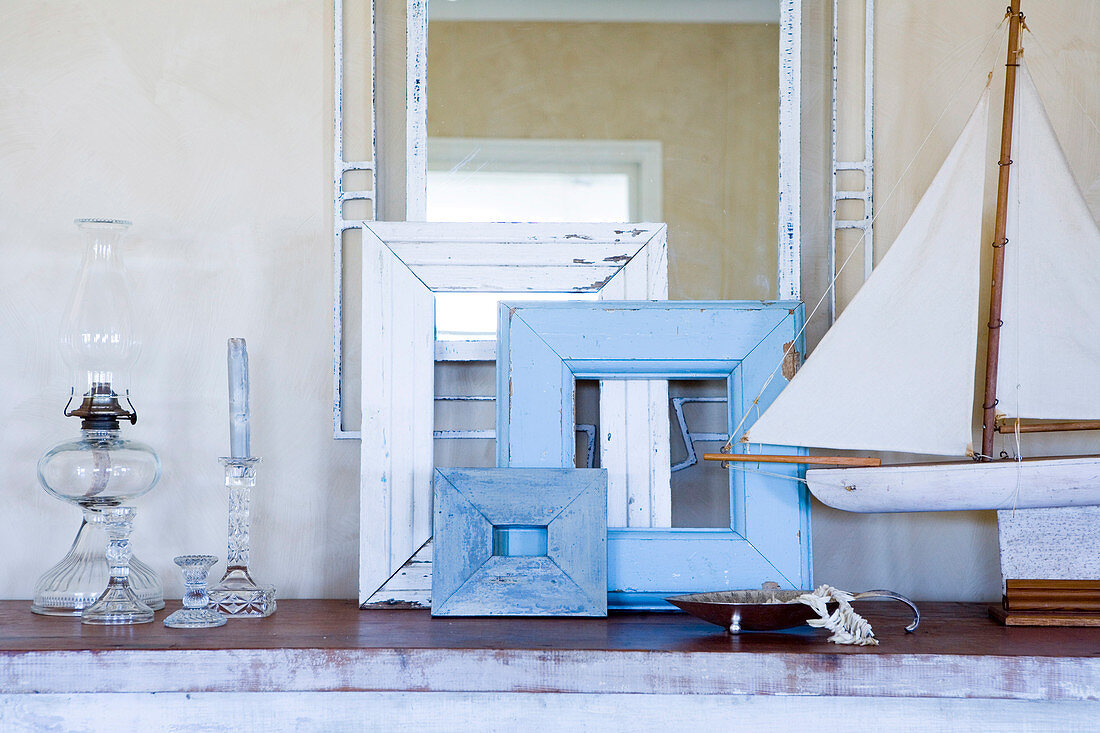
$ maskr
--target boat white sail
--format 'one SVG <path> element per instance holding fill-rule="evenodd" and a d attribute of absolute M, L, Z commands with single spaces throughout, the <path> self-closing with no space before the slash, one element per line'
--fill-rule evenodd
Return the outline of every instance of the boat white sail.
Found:
<path fill-rule="evenodd" d="M 962 456 L 972 435 L 974 370 L 978 322 L 978 269 L 983 163 L 972 156 L 984 154 L 985 102 L 971 118 L 951 153 L 887 255 L 794 379 L 745 435 L 746 442 Z M 1100 321 L 1092 315 L 1100 285 L 1100 230 L 1076 184 L 1027 68 L 1021 64 L 1013 109 L 1018 132 L 1009 177 L 1001 340 L 997 363 L 998 411 L 1027 419 L 1100 419 L 1100 381 L 1094 377 L 1100 358 Z M 1100 505 L 1100 456 L 808 470 L 805 477 L 812 493 L 822 502 L 851 512 L 895 512 L 1025 508 Z"/>
<path fill-rule="evenodd" d="M 1100 380 L 1095 377 L 1100 360 L 1100 321 L 1095 314 L 1100 287 L 1100 230 L 1079 189 L 1025 64 L 1020 67 L 1015 118 L 1014 165 L 1018 165 L 1010 180 L 1010 208 L 1005 255 L 1004 304 L 997 391 L 998 411 L 1014 417 L 1083 420 L 1100 418 Z"/>
<path fill-rule="evenodd" d="M 885 256 L 794 378 L 746 433 L 743 442 L 828 448 L 899 451 L 956 456 L 966 456 L 971 443 L 979 300 L 980 249 L 989 101 L 986 91 L 936 176 Z"/>

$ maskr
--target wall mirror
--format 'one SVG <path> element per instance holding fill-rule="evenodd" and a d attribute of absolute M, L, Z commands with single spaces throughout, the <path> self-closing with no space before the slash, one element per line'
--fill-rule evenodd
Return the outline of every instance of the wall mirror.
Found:
<path fill-rule="evenodd" d="M 358 231 L 363 219 L 499 221 L 623 221 L 667 221 L 670 233 L 670 298 L 799 298 L 800 161 L 801 0 L 529 0 L 520 4 L 489 0 L 385 0 L 369 3 L 370 33 L 365 60 L 343 38 L 356 32 L 357 4 L 335 0 L 335 182 L 334 433 L 337 438 L 359 438 Z M 344 84 L 344 69 L 368 65 L 367 90 Z M 365 130 L 345 121 L 344 109 L 359 109 L 365 91 L 369 118 Z M 396 90 L 393 53 L 405 46 L 405 93 Z M 473 330 L 486 335 L 493 304 L 482 299 Z M 460 197 L 433 196 L 429 213 L 429 176 L 433 187 Z M 380 183 L 374 169 L 380 156 L 389 179 Z M 361 154 L 353 144 L 365 137 L 371 150 Z M 692 97 L 703 111 L 693 111 L 680 97 Z M 695 168 L 713 176 L 700 186 Z M 545 196 L 546 189 L 557 187 L 558 198 Z M 684 38 L 703 38 L 707 41 L 685 45 Z M 530 54 L 555 54 L 548 62 Z M 395 32 L 404 24 L 403 45 Z M 465 46 L 484 48 L 470 56 Z M 387 82 L 376 88 L 376 74 Z"/>
<path fill-rule="evenodd" d="M 798 298 L 799 52 L 801 3 L 796 0 L 689 0 L 677 3 L 635 0 L 495 2 L 490 0 L 409 0 L 406 5 L 406 220 L 411 221 L 668 221 L 670 298 Z M 493 465 L 493 337 L 496 300 L 516 297 L 509 293 L 437 293 L 435 465 Z M 672 461 L 681 471 L 672 483 L 694 486 L 723 480 L 723 475 L 685 479 L 689 472 L 704 470 L 691 459 L 690 435 L 719 442 L 725 435 L 710 426 L 723 398 L 691 383 L 662 394 L 669 419 Z M 600 449 L 595 440 L 603 389 L 578 385 L 577 418 L 578 456 L 588 456 L 587 465 L 600 464 Z M 673 509 L 673 526 L 707 525 L 706 503 L 690 502 Z M 355 425 L 360 416 L 337 410 L 337 427 Z M 415 576 L 414 562 L 393 579 Z M 714 494 L 705 489 L 680 492 L 685 496 Z"/>
<path fill-rule="evenodd" d="M 676 3 L 641 0 L 530 0 L 520 3 L 495 0 L 432 0 L 427 6 L 425 218 L 430 221 L 662 221 L 668 224 L 670 248 L 670 298 L 774 298 L 778 296 L 778 194 L 780 4 L 778 0 L 682 0 Z"/>

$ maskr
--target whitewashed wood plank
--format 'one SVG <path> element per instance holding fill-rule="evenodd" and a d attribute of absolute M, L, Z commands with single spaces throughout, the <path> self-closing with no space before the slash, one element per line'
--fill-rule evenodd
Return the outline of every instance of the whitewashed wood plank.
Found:
<path fill-rule="evenodd" d="M 619 265 L 595 265 L 579 264 L 574 266 L 510 265 L 506 264 L 490 265 L 433 264 L 429 265 L 414 265 L 413 269 L 419 278 L 435 292 L 598 292 L 619 269 Z"/>
<path fill-rule="evenodd" d="M 574 242 L 578 243 L 630 241 L 643 245 L 666 226 L 661 223 L 538 223 L 428 222 L 369 222 L 368 226 L 382 239 L 395 248 L 400 248 L 404 243 L 421 242 L 462 243 L 528 242 L 533 243 Z"/>
<path fill-rule="evenodd" d="M 411 348 L 411 362 L 410 373 L 414 375 L 410 402 L 405 411 L 397 404 L 395 420 L 405 420 L 411 417 L 413 448 L 413 495 L 411 499 L 411 532 L 408 542 L 397 555 L 392 567 L 397 568 L 420 549 L 432 535 L 432 475 L 434 470 L 435 378 L 434 370 L 435 336 L 435 297 L 414 286 L 409 289 L 416 296 L 413 300 L 411 332 L 408 336 Z"/>
<path fill-rule="evenodd" d="M 871 730 L 933 730 L 1064 731 L 1089 730 L 1100 713 L 1100 703 L 1056 701 L 950 700 L 899 698 L 806 696 L 561 694 L 547 693 L 305 692 L 160 693 L 0 695 L 0 727 L 12 733 L 113 733 L 121 728 L 194 733 L 221 733 L 226 730 L 227 711 L 232 711 L 235 729 L 315 731 L 392 729 L 398 719 L 403 730 L 430 730 L 436 733 L 465 733 L 469 731 L 577 731 L 609 729 L 664 733 L 673 719 L 679 729 L 717 729 L 731 733 L 760 731 L 760 720 L 780 720 L 789 728 L 820 726 L 822 720 L 843 720 L 847 728 Z"/>
<path fill-rule="evenodd" d="M 394 600 L 393 596 L 387 593 L 410 591 L 430 591 L 432 567 L 432 542 L 429 541 L 390 578 L 368 601 L 375 602 L 382 600 Z"/>
<path fill-rule="evenodd" d="M 544 265 L 552 267 L 568 267 L 588 265 L 613 265 L 620 268 L 646 246 L 647 240 L 618 241 L 572 239 L 563 241 L 485 241 L 481 242 L 415 241 L 390 243 L 391 247 L 401 260 L 411 267 L 434 264 L 470 264 L 474 258 L 488 266 L 497 263 L 501 266 L 512 265 Z"/>
<path fill-rule="evenodd" d="M 431 356 L 420 347 L 433 329 L 426 316 L 428 300 L 420 301 L 421 291 L 452 290 L 513 292 L 536 291 L 599 291 L 619 273 L 625 273 L 614 292 L 644 298 L 667 297 L 667 256 L 666 227 L 662 224 L 524 224 L 365 222 L 364 235 L 374 249 L 387 248 L 391 254 L 393 293 L 399 288 L 397 279 L 409 284 L 416 297 L 408 301 L 404 292 L 397 295 L 403 309 L 412 311 L 410 330 L 414 344 L 397 365 L 389 361 L 387 374 L 405 373 L 409 365 L 431 364 Z M 408 576 L 390 577 L 401 569 L 400 552 L 419 548 L 431 502 L 423 500 L 424 473 L 431 471 L 430 449 L 420 442 L 420 435 L 430 436 L 432 431 L 400 422 L 392 413 L 414 403 L 396 398 L 393 384 L 380 388 L 389 398 L 380 397 L 378 419 L 394 421 L 394 438 L 417 456 L 412 465 L 413 479 L 390 484 L 384 501 L 365 495 L 360 513 L 384 511 L 390 522 L 385 530 L 375 519 L 374 536 L 361 533 L 361 562 L 373 565 L 372 578 L 381 578 L 382 585 L 361 589 L 360 602 L 425 602 L 424 590 L 402 587 Z M 534 253 L 544 244 L 565 267 L 536 267 L 530 264 Z M 646 420 L 657 414 L 667 428 L 667 397 L 650 394 Z M 418 399 L 411 409 L 415 425 L 433 422 L 426 403 Z M 648 493 L 653 466 L 641 464 L 629 469 Z M 378 446 L 364 449 L 362 464 L 378 460 Z M 417 386 L 410 394 L 422 395 L 422 378 L 410 377 Z M 364 283 L 379 275 L 368 273 L 372 266 L 364 264 Z M 562 409 L 572 409 L 572 390 L 568 402 Z M 378 533 L 384 531 L 386 538 L 378 544 Z M 372 377 L 381 378 L 381 372 L 371 371 Z M 424 573 L 421 567 L 408 572 Z M 653 514 L 648 509 L 637 516 Z M 383 566 L 390 571 L 383 578 Z M 372 343 L 365 334 L 364 344 Z"/>
<path fill-rule="evenodd" d="M 498 381 L 497 392 L 498 414 L 507 414 L 508 420 L 497 420 L 497 465 L 503 467 L 573 467 L 575 456 L 574 414 L 575 384 L 571 373 L 556 353 L 505 304 L 500 303 L 502 331 L 498 335 L 500 359 L 509 360 L 517 352 L 523 354 L 524 368 L 516 371 L 510 363 L 497 366 Z M 548 401 L 554 404 L 557 413 L 552 420 L 544 415 L 528 413 L 525 405 L 516 405 L 512 398 L 514 392 L 532 390 L 547 396 Z M 510 441 L 511 434 L 523 436 L 523 441 Z"/>
<path fill-rule="evenodd" d="M 241 690 L 313 692 L 334 691 L 501 692 L 600 693 L 705 695 L 866 696 L 882 701 L 900 697 L 1013 700 L 1100 701 L 1100 658 L 947 654 L 836 653 L 812 654 L 801 650 L 788 653 L 561 650 L 381 648 L 285 649 L 131 649 L 55 652 L 25 652 L 0 654 L 0 694 L 99 693 L 196 693 L 237 692 Z"/>
<path fill-rule="evenodd" d="M 431 590 L 408 590 L 387 592 L 385 586 L 360 606 L 362 609 L 426 609 L 431 607 Z"/>
<path fill-rule="evenodd" d="M 409 561 L 377 591 L 368 600 L 369 604 L 385 600 L 397 600 L 393 593 L 404 593 L 408 591 L 430 591 L 432 567 L 431 563 L 417 563 Z M 402 595 L 402 600 L 406 599 Z"/>
<path fill-rule="evenodd" d="M 364 229 L 363 246 L 363 311 L 364 315 L 363 412 L 361 457 L 360 552 L 360 603 L 366 601 L 431 535 L 430 521 L 432 446 L 431 442 L 434 374 L 434 297 L 375 235 Z M 425 507 L 420 514 L 414 509 L 418 503 Z"/>
<path fill-rule="evenodd" d="M 670 527 L 672 516 L 670 457 L 667 380 L 602 380 L 600 384 L 601 466 L 608 470 L 609 527 Z M 667 251 L 666 229 L 655 233 L 644 250 L 611 279 L 600 292 L 600 300 L 665 300 L 668 294 Z"/>
<path fill-rule="evenodd" d="M 779 67 L 780 85 L 779 115 L 778 240 L 779 246 L 778 295 L 779 299 L 801 299 L 801 134 L 802 0 L 780 0 L 780 50 Z"/>
<path fill-rule="evenodd" d="M 384 274 L 387 280 L 390 314 L 381 328 L 389 330 L 386 353 L 375 356 L 389 361 L 390 428 L 388 445 L 393 469 L 389 482 L 391 486 L 408 490 L 392 493 L 390 501 L 390 554 L 386 568 L 392 573 L 415 551 L 413 522 L 414 506 L 417 496 L 417 474 L 415 418 L 408 413 L 416 413 L 417 364 L 414 360 L 416 348 L 409 336 L 415 339 L 416 315 L 416 291 L 424 291 L 423 286 L 413 283 L 408 270 L 390 254 Z M 371 389 L 370 383 L 363 381 L 364 394 Z M 365 432 L 362 438 L 364 442 L 371 440 Z M 372 357 L 364 351 L 364 361 Z M 434 372 L 432 378 L 434 394 Z"/>
<path fill-rule="evenodd" d="M 428 0 L 406 0 L 406 113 L 405 218 L 410 221 L 423 221 L 426 217 L 427 151 L 427 99 L 426 90 L 428 11 Z"/>
<path fill-rule="evenodd" d="M 627 395 L 627 381 L 605 380 L 599 383 L 600 434 L 597 439 L 600 450 L 600 466 L 608 471 L 608 527 L 626 527 L 628 523 L 628 511 L 630 496 L 628 476 L 629 470 L 626 435 Z"/>
<path fill-rule="evenodd" d="M 392 472 L 389 453 L 383 446 L 388 438 L 389 366 L 384 358 L 362 360 L 362 383 L 377 385 L 376 389 L 362 392 L 362 434 L 372 436 L 361 445 L 360 492 L 360 533 L 361 541 L 359 587 L 360 602 L 390 574 L 389 563 L 391 542 L 389 521 L 391 493 L 387 479 Z M 362 311 L 364 323 L 381 324 L 389 308 L 389 282 L 385 275 L 387 258 L 391 256 L 380 240 L 364 229 L 362 246 L 364 282 Z M 390 330 L 364 326 L 362 335 L 364 353 L 388 354 Z"/>
<path fill-rule="evenodd" d="M 600 386 L 601 466 L 608 470 L 609 494 L 609 527 L 671 527 L 670 453 L 667 380 L 602 380 Z"/>

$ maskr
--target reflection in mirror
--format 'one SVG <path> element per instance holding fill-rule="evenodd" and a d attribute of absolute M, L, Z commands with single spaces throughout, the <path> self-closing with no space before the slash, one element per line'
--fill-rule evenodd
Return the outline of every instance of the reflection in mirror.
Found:
<path fill-rule="evenodd" d="M 432 0 L 429 4 L 427 79 L 427 220 L 432 221 L 665 221 L 669 227 L 669 297 L 676 299 L 765 299 L 778 297 L 779 55 L 779 0 L 526 0 Z M 706 440 L 726 433 L 723 384 L 702 380 L 670 385 L 672 472 L 672 525 L 678 527 L 729 527 L 730 510 L 729 474 L 716 464 L 692 463 L 682 434 L 693 433 L 700 452 L 718 447 Z M 495 330 L 494 294 L 437 295 L 438 339 L 492 338 Z M 576 385 L 577 465 L 599 465 L 599 383 L 582 381 Z M 477 465 L 490 459 L 486 441 L 468 438 L 437 446 L 437 465 Z M 442 367 L 450 379 L 470 373 L 466 394 L 491 394 L 493 381 L 473 379 L 472 364 Z M 437 412 L 482 410 L 482 405 L 453 401 L 437 404 Z M 489 428 L 483 419 L 465 425 Z M 595 463 L 586 459 L 592 443 Z"/>
<path fill-rule="evenodd" d="M 672 527 L 731 527 L 731 494 L 729 472 L 719 463 L 702 461 L 704 452 L 717 452 L 728 438 L 729 427 L 725 380 L 674 380 L 669 383 L 671 429 L 670 434 Z"/>
<path fill-rule="evenodd" d="M 435 0 L 429 4 L 427 84 L 428 180 L 427 207 L 432 220 L 535 221 L 629 220 L 664 221 L 669 225 L 670 298 L 773 298 L 777 296 L 777 211 L 779 76 L 779 0 L 684 0 L 675 3 L 644 0 L 564 0 L 509 3 L 496 0 Z M 628 172 L 630 201 L 624 214 L 615 175 Z M 630 145 L 649 149 L 645 154 L 629 151 Z"/>
<path fill-rule="evenodd" d="M 511 221 L 578 222 L 661 221 L 661 144 L 656 141 L 589 141 L 514 139 L 431 138 L 428 143 L 427 214 L 428 221 Z"/>
<path fill-rule="evenodd" d="M 669 488 L 671 495 L 672 519 L 671 526 L 678 528 L 729 528 L 731 524 L 731 495 L 729 475 L 719 463 L 702 461 L 704 452 L 717 452 L 727 439 L 729 430 L 725 380 L 696 379 L 691 380 L 673 380 L 669 382 L 669 401 L 671 476 Z M 575 465 L 579 468 L 600 468 L 599 380 L 578 379 L 575 383 L 576 388 L 574 413 L 577 436 Z"/>
<path fill-rule="evenodd" d="M 490 341 L 496 338 L 498 302 L 503 301 L 518 301 L 597 300 L 597 293 L 530 293 L 502 292 L 436 292 L 436 339 L 446 341 Z"/>

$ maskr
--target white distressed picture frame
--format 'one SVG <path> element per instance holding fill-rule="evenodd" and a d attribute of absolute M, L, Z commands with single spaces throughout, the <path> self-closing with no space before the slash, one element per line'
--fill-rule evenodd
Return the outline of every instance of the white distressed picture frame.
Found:
<path fill-rule="evenodd" d="M 432 503 L 435 331 L 434 293 L 447 291 L 596 293 L 600 299 L 660 300 L 668 297 L 666 226 L 661 224 L 537 224 L 370 222 L 363 225 L 363 326 L 359 605 L 430 605 L 430 547 Z M 650 496 L 652 486 L 667 486 L 670 471 L 666 381 L 650 380 L 626 383 L 601 391 L 601 424 L 606 437 L 601 462 L 608 471 L 610 507 L 645 506 L 645 515 L 635 519 L 634 525 L 667 526 L 671 520 L 671 498 Z M 629 436 L 646 431 L 655 449 L 628 453 Z M 627 424 L 628 403 L 635 422 Z"/>

